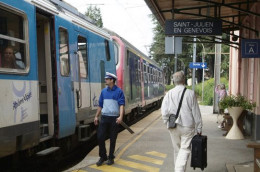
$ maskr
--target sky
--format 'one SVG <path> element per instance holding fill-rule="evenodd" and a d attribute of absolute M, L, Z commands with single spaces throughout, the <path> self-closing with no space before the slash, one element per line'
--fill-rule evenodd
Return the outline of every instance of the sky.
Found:
<path fill-rule="evenodd" d="M 152 22 L 152 18 L 148 16 L 152 13 L 143 0 L 75 0 L 63 0 L 70 4 L 78 9 L 78 11 L 84 14 L 90 5 L 95 5 L 100 8 L 103 22 L 103 27 L 115 32 L 125 39 L 145 54 L 149 56 L 149 49 L 153 39 L 153 28 L 155 27 Z"/>

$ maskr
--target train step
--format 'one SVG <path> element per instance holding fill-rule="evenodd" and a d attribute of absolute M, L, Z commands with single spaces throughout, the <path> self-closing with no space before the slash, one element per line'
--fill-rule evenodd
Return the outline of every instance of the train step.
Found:
<path fill-rule="evenodd" d="M 91 130 L 90 129 L 90 125 L 81 125 L 79 126 L 78 127 L 78 140 L 81 141 L 87 141 L 90 137 L 91 133 L 90 135 Z"/>
<path fill-rule="evenodd" d="M 48 124 L 40 124 L 40 133 L 41 137 L 44 137 L 48 136 L 49 133 L 48 128 Z"/>
<path fill-rule="evenodd" d="M 51 147 L 49 148 L 48 148 L 37 153 L 35 154 L 38 156 L 44 156 L 52 153 L 60 149 L 60 147 Z"/>

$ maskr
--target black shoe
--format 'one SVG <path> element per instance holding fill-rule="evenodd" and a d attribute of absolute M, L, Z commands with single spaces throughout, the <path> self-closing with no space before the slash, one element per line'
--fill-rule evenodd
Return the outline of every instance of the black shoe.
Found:
<path fill-rule="evenodd" d="M 114 159 L 108 159 L 107 165 L 111 165 L 114 164 Z"/>
<path fill-rule="evenodd" d="M 101 166 L 103 163 L 103 162 L 107 160 L 107 159 L 101 157 L 97 163 L 96 164 L 97 166 Z"/>

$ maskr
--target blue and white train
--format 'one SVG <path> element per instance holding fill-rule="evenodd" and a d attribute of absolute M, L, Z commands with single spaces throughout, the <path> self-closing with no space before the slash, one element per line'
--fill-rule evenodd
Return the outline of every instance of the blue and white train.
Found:
<path fill-rule="evenodd" d="M 0 158 L 20 152 L 23 152 L 30 156 L 35 154 L 44 155 L 63 147 L 67 150 L 71 150 L 74 146 L 81 142 L 88 140 L 95 132 L 96 128 L 93 123 L 94 116 L 98 105 L 98 100 L 101 89 L 105 87 L 104 77 L 106 71 L 116 73 L 116 61 L 117 57 L 115 44 L 111 36 L 105 31 L 95 26 L 83 15 L 78 12 L 75 8 L 63 1 L 57 0 L 0 0 Z M 163 93 L 159 95 L 157 101 L 162 99 Z M 11 61 L 13 65 L 5 65 Z"/>

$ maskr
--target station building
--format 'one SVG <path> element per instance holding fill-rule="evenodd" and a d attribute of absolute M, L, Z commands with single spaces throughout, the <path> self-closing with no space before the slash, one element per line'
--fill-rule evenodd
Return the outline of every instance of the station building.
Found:
<path fill-rule="evenodd" d="M 260 29 L 260 15 L 259 11 L 260 7 L 260 2 L 251 0 L 227 0 L 223 1 L 217 0 L 199 0 L 195 1 L 185 0 L 144 0 L 154 15 L 162 26 L 165 27 L 166 21 L 169 20 L 192 20 L 207 19 L 212 20 L 216 19 L 222 21 L 222 33 L 225 33 L 230 36 L 230 40 L 225 40 L 215 36 L 212 36 L 212 43 L 217 43 L 226 44 L 230 46 L 229 90 L 229 94 L 245 96 L 250 101 L 256 102 L 256 107 L 252 112 L 248 112 L 245 118 L 244 125 L 245 130 L 252 140 L 260 140 L 260 64 L 260 57 L 259 53 L 260 49 L 260 37 L 259 33 Z M 242 54 L 242 49 L 245 48 L 245 44 L 242 44 L 242 40 L 250 41 L 252 39 L 255 44 L 251 52 L 255 53 L 254 57 L 244 58 L 244 54 Z M 201 36 L 195 36 L 202 40 L 206 40 Z M 220 42 L 215 42 L 216 38 L 219 38 Z M 219 77 L 215 75 L 215 80 Z"/>

